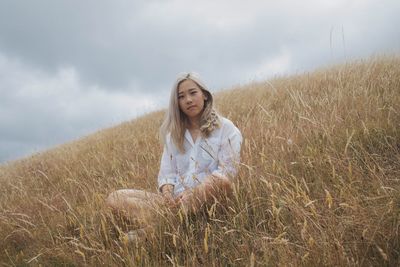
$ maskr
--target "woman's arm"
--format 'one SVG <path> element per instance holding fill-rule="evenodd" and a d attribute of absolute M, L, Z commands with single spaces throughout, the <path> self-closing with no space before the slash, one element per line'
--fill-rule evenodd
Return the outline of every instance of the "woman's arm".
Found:
<path fill-rule="evenodd" d="M 180 203 L 189 208 L 191 206 L 195 209 L 200 207 L 201 203 L 212 203 L 215 198 L 219 198 L 223 195 L 228 195 L 232 193 L 232 180 L 237 173 L 237 168 L 240 161 L 240 152 L 242 140 L 242 136 L 239 130 L 230 121 L 224 130 L 222 141 L 218 155 L 218 168 L 205 178 L 203 182 L 194 189 L 185 191 L 177 198 Z"/>
<path fill-rule="evenodd" d="M 169 185 L 174 186 L 176 183 L 177 172 L 176 171 L 177 167 L 176 166 L 176 161 L 174 153 L 172 153 L 172 149 L 171 149 L 169 144 L 167 143 L 164 146 L 163 154 L 162 154 L 159 173 L 158 176 L 158 183 L 159 191 L 162 192 L 161 189 L 165 185 Z M 169 142 L 169 139 L 166 141 Z"/>
<path fill-rule="evenodd" d="M 176 159 L 172 149 L 171 148 L 170 137 L 168 136 L 166 141 L 161 159 L 160 170 L 158 176 L 158 184 L 159 190 L 162 195 L 165 202 L 171 208 L 176 206 L 176 202 L 173 196 L 174 189 L 176 182 L 177 172 Z"/>
<path fill-rule="evenodd" d="M 221 145 L 218 154 L 218 168 L 210 174 L 198 188 L 199 194 L 203 195 L 203 199 L 206 201 L 210 201 L 214 196 L 218 196 L 222 193 L 231 193 L 232 189 L 232 180 L 236 175 L 238 166 L 240 162 L 240 155 L 242 139 L 241 133 L 237 127 L 229 120 L 224 126 Z"/>
<path fill-rule="evenodd" d="M 226 126 L 223 132 L 221 145 L 218 154 L 218 165 L 217 169 L 212 172 L 212 175 L 217 178 L 224 178 L 232 179 L 236 176 L 238 167 L 240 162 L 240 155 L 242 140 L 243 140 L 242 135 L 238 128 L 231 122 L 229 121 Z"/>

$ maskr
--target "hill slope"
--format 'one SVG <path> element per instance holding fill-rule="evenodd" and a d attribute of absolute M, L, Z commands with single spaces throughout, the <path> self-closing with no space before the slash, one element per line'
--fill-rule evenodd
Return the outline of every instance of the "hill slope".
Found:
<path fill-rule="evenodd" d="M 242 149 L 242 165 L 235 186 L 235 194 L 226 206 L 216 205 L 216 209 L 206 212 L 208 216 L 162 218 L 156 235 L 142 248 L 130 247 L 117 241 L 113 233 L 115 225 L 104 208 L 104 197 L 113 190 L 128 187 L 155 191 L 161 148 L 156 137 L 164 112 L 156 112 L 34 156 L 0 168 L 0 261 L 7 265 L 25 263 L 51 265 L 59 264 L 154 265 L 251 265 L 257 264 L 288 265 L 397 265 L 400 261 L 399 227 L 400 219 L 400 58 L 394 57 L 357 62 L 296 76 L 251 84 L 218 94 L 216 98 L 218 111 L 233 121 L 241 130 L 245 139 Z"/>

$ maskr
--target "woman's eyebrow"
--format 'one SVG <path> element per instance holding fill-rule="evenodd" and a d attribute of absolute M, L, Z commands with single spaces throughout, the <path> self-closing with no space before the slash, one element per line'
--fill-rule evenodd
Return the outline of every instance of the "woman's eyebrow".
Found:
<path fill-rule="evenodd" d="M 190 92 L 195 91 L 198 89 L 194 87 L 192 88 L 190 88 L 186 91 Z M 178 95 L 181 95 L 185 93 L 181 91 L 180 91 L 179 90 Z"/>

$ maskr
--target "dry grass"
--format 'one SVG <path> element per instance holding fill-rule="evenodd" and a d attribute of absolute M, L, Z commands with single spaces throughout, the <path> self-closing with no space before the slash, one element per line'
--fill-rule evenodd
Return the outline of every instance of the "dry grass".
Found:
<path fill-rule="evenodd" d="M 391 57 L 352 63 L 302 75 L 253 84 L 218 94 L 216 107 L 241 129 L 245 139 L 242 149 L 242 162 L 233 197 L 226 206 L 217 204 L 199 216 L 161 217 L 156 236 L 142 247 L 131 247 L 118 241 L 113 232 L 113 224 L 104 208 L 104 199 L 109 192 L 120 188 L 139 188 L 155 191 L 161 150 L 156 136 L 164 112 L 156 112 L 135 120 L 0 168 L 0 261 L 4 266 L 29 264 L 38 265 L 157 265 L 214 266 L 237 265 L 241 266 L 272 265 L 336 266 L 353 265 L 360 266 L 399 265 L 400 261 L 400 130 L 400 57 Z"/>

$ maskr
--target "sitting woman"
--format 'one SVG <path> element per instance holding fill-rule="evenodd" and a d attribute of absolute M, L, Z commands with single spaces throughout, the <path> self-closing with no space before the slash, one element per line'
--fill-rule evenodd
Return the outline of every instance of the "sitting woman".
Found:
<path fill-rule="evenodd" d="M 217 114 L 213 107 L 213 97 L 204 83 L 193 73 L 185 73 L 178 77 L 172 89 L 169 107 L 160 130 L 160 134 L 164 147 L 158 179 L 159 193 L 152 193 L 140 190 L 130 189 L 119 190 L 110 194 L 106 202 L 115 212 L 122 213 L 141 222 L 143 226 L 154 225 L 155 212 L 161 207 L 180 208 L 187 212 L 195 212 L 199 210 L 200 206 L 219 198 L 223 192 L 228 193 L 232 190 L 232 178 L 236 175 L 240 157 L 240 151 L 242 136 L 237 127 L 229 120 Z M 145 230 L 136 230 L 128 233 L 128 241 L 134 241 Z"/>

